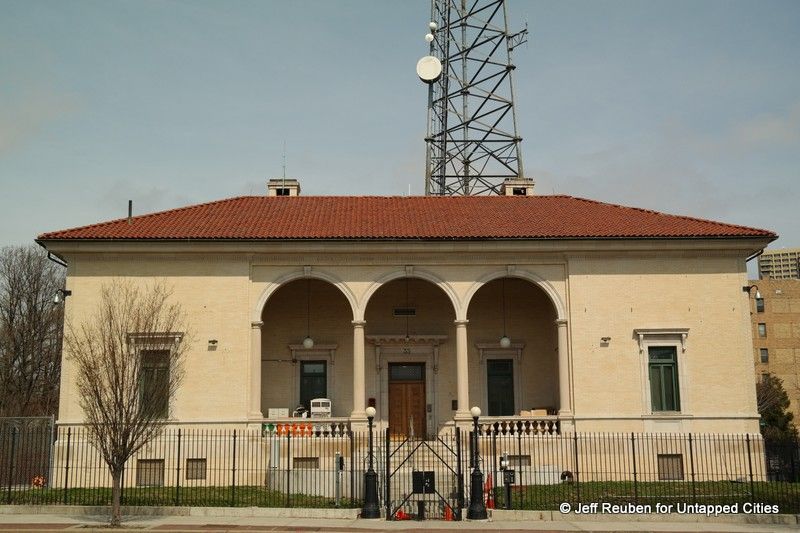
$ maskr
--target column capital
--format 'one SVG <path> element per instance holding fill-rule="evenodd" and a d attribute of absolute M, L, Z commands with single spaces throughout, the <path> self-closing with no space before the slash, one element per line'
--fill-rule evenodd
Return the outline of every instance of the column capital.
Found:
<path fill-rule="evenodd" d="M 469 322 L 469 320 L 465 319 L 461 320 L 455 320 L 454 322 L 457 327 L 466 327 L 466 326 Z"/>
<path fill-rule="evenodd" d="M 251 328 L 254 329 L 260 329 L 262 328 L 264 323 L 261 321 L 255 321 L 251 322 Z"/>
<path fill-rule="evenodd" d="M 355 329 L 356 328 L 364 328 L 366 324 L 366 321 L 364 320 L 354 320 L 351 322 Z"/>
<path fill-rule="evenodd" d="M 553 322 L 559 327 L 566 327 L 568 323 L 567 319 L 558 319 Z"/>

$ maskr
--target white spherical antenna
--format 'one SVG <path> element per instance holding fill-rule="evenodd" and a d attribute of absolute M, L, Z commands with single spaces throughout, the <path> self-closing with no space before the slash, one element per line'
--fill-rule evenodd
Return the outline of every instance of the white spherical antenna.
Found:
<path fill-rule="evenodd" d="M 429 43 L 433 41 L 434 37 L 433 34 L 429 33 L 425 35 L 425 41 Z"/>
<path fill-rule="evenodd" d="M 429 84 L 438 80 L 442 73 L 442 65 L 439 59 L 433 56 L 424 56 L 417 62 L 416 71 L 420 79 L 424 82 Z"/>
<path fill-rule="evenodd" d="M 434 22 L 430 22 L 429 25 L 430 30 L 435 31 L 438 27 L 438 25 Z"/>

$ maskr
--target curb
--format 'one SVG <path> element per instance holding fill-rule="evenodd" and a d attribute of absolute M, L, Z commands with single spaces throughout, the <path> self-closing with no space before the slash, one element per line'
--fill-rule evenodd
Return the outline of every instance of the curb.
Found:
<path fill-rule="evenodd" d="M 242 507 L 184 507 L 152 506 L 122 506 L 121 511 L 124 516 L 162 516 L 221 517 L 305 518 L 322 519 L 357 519 L 361 509 L 280 508 Z M 100 516 L 110 514 L 110 506 L 76 506 L 48 505 L 38 506 L 16 505 L 1 505 L 0 510 L 0 515 L 18 515 L 22 514 L 39 515 L 57 515 L 77 517 L 84 516 Z"/>

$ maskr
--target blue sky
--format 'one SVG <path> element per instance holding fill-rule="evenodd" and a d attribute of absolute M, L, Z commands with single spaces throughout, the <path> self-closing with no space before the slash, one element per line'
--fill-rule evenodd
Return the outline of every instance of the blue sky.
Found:
<path fill-rule="evenodd" d="M 0 1 L 0 245 L 28 243 L 39 233 L 124 216 L 130 198 L 137 214 L 244 194 L 263 194 L 266 179 L 280 175 L 282 145 L 285 140 L 289 176 L 300 178 L 304 194 L 402 194 L 423 192 L 426 90 L 416 77 L 413 66 L 428 49 L 423 39 L 429 15 L 428 0 L 380 1 L 18 1 Z M 526 174 L 536 180 L 539 194 L 565 194 L 771 229 L 782 235 L 775 247 L 800 245 L 800 2 L 788 1 L 575 1 L 549 2 L 508 0 L 512 28 L 530 24 L 530 43 L 515 50 L 517 109 Z"/>

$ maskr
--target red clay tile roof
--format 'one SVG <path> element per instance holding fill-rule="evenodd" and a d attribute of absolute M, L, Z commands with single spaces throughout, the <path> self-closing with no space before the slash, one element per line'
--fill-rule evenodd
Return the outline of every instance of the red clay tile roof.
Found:
<path fill-rule="evenodd" d="M 566 196 L 503 197 L 499 196 L 463 197 L 364 197 L 309 196 L 287 197 L 248 196 L 228 199 L 134 217 L 131 223 L 123 219 L 39 235 L 39 240 L 241 240 L 309 239 L 318 240 L 420 240 L 632 238 L 698 238 L 777 237 L 773 232 Z"/>

